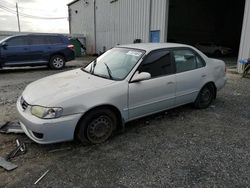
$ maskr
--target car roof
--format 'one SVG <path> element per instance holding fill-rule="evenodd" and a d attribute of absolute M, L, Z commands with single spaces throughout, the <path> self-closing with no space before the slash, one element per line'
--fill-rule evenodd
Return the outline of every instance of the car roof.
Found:
<path fill-rule="evenodd" d="M 13 37 L 28 36 L 47 36 L 60 37 L 64 37 L 64 35 L 60 34 L 19 34 L 11 36 L 10 37 L 10 38 Z"/>
<path fill-rule="evenodd" d="M 120 45 L 116 47 L 128 48 L 132 48 L 137 49 L 144 50 L 148 52 L 154 50 L 165 48 L 170 48 L 187 47 L 191 47 L 191 46 L 183 44 L 173 43 L 136 43 L 136 44 Z"/>

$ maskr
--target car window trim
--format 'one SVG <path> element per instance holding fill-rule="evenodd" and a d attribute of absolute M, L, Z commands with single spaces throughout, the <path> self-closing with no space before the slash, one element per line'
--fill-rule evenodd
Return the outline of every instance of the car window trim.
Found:
<path fill-rule="evenodd" d="M 149 79 L 148 80 L 156 79 L 162 77 L 170 76 L 176 73 L 176 68 L 177 67 L 173 66 L 173 59 L 174 61 L 173 57 L 174 59 L 172 52 L 171 54 L 171 50 L 170 49 L 172 48 L 159 48 L 161 49 L 157 49 L 150 51 L 144 58 L 143 56 L 143 60 L 134 72 L 129 80 L 129 83 L 133 83 L 135 82 L 131 81 L 135 74 L 141 66 L 144 61 L 145 61 L 148 56 L 155 52 L 160 51 L 168 50 L 170 54 L 171 67 L 171 71 L 172 73 L 170 74 L 162 75 L 155 77 L 153 77 Z M 147 81 L 147 80 L 143 80 L 146 81 Z M 142 80 L 141 82 L 143 82 Z"/>

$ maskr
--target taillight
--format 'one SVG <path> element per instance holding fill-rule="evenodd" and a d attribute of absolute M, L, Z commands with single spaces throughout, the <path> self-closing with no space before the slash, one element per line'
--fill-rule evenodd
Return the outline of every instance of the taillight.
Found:
<path fill-rule="evenodd" d="M 74 45 L 68 45 L 67 47 L 71 49 L 72 50 L 74 50 Z"/>

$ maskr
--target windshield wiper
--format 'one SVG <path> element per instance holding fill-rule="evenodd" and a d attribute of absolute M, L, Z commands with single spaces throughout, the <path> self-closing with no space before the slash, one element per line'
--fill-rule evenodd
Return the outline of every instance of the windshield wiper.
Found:
<path fill-rule="evenodd" d="M 110 79 L 112 79 L 113 81 L 112 72 L 107 64 L 104 62 L 105 67 L 106 66 Z"/>
<path fill-rule="evenodd" d="M 97 59 L 95 60 L 94 61 L 91 66 L 90 73 L 93 74 L 94 74 L 94 70 L 96 66 Z"/>

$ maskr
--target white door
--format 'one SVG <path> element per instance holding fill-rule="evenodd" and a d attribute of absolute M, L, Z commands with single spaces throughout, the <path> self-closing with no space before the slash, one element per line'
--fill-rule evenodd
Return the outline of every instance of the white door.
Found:
<path fill-rule="evenodd" d="M 145 59 L 140 66 L 137 71 L 142 72 L 147 72 L 151 74 L 151 79 L 133 83 L 129 83 L 129 120 L 134 119 L 140 117 L 158 112 L 172 107 L 175 105 L 175 94 L 176 80 L 174 72 L 173 64 L 171 62 L 171 55 L 169 51 L 165 49 L 151 52 Z"/>
<path fill-rule="evenodd" d="M 173 54 L 175 62 L 176 68 L 176 106 L 189 103 L 194 102 L 206 78 L 205 65 L 205 63 L 203 59 L 191 49 L 181 49 L 177 50 L 173 50 Z"/>

